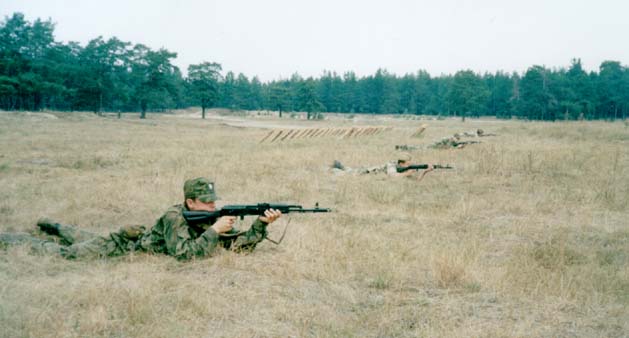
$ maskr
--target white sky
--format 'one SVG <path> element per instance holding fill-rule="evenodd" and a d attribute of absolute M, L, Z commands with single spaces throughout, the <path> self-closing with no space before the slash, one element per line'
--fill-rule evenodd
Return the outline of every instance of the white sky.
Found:
<path fill-rule="evenodd" d="M 2 19 L 18 11 L 24 13 L 30 23 L 37 18 L 50 19 L 56 23 L 55 36 L 56 41 L 78 41 L 84 46 L 86 42 L 101 35 L 106 39 L 114 36 L 124 41 L 144 44 L 154 49 L 163 47 L 179 54 L 174 62 L 185 73 L 188 65 L 207 61 L 220 63 L 225 72 L 243 73 L 248 77 L 258 76 L 262 82 L 289 77 L 296 72 L 305 77 L 319 77 L 324 70 L 336 71 L 339 75 L 352 70 L 360 77 L 373 74 L 379 67 L 401 76 L 424 68 L 433 76 L 454 73 L 459 70 L 470 69 L 476 72 L 515 71 L 521 73 L 533 65 L 543 65 L 551 68 L 568 67 L 572 58 L 581 58 L 585 70 L 597 70 L 602 61 L 611 60 L 629 63 L 629 0 L 400 0 L 205 0 L 0 0 L 0 15 Z"/>

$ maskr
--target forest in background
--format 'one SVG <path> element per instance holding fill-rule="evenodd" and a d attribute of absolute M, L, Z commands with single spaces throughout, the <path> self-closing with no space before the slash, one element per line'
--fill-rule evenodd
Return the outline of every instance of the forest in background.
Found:
<path fill-rule="evenodd" d="M 431 76 L 426 70 L 420 70 L 400 76 L 379 68 L 373 75 L 361 77 L 350 71 L 340 75 L 335 72 L 323 71 L 321 76 L 304 78 L 296 73 L 289 78 L 262 83 L 258 78 L 223 70 L 219 63 L 206 61 L 188 66 L 186 75 L 172 63 L 178 54 L 163 48 L 154 50 L 142 44 L 122 41 L 115 37 L 105 39 L 100 35 L 83 46 L 76 42 L 63 43 L 54 40 L 55 24 L 49 19 L 29 22 L 22 13 L 16 13 L 0 22 L 0 110 L 42 110 L 110 112 L 139 112 L 142 119 L 148 112 L 158 112 L 201 105 L 204 118 L 206 108 L 217 107 L 239 110 L 272 110 L 281 112 L 308 111 L 308 118 L 317 118 L 324 112 L 390 114 L 413 114 L 470 117 L 489 116 L 535 120 L 624 119 L 629 115 L 629 69 L 618 61 L 603 61 L 596 72 L 584 71 L 580 59 L 574 58 L 568 67 L 553 69 L 533 64 L 524 74 L 502 72 L 478 74 L 470 70 L 461 70 L 452 75 Z"/>

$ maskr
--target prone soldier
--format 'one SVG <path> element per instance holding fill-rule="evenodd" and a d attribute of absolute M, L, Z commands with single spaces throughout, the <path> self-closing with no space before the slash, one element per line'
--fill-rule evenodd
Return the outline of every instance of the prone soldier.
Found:
<path fill-rule="evenodd" d="M 85 231 L 73 226 L 60 224 L 48 219 L 40 219 L 37 224 L 40 229 L 47 234 L 59 237 L 61 244 L 51 241 L 42 240 L 25 233 L 0 233 L 0 243 L 7 245 L 29 244 L 34 252 L 57 254 L 67 259 L 82 258 L 93 258 L 123 255 L 131 251 L 139 251 L 166 254 L 181 260 L 210 256 L 220 246 L 238 251 L 253 250 L 257 244 L 267 237 L 266 227 L 281 217 L 282 212 L 270 208 L 255 220 L 248 231 L 238 231 L 233 227 L 236 216 L 224 216 L 219 218 L 212 224 L 189 224 L 183 215 L 184 211 L 200 211 L 215 212 L 217 197 L 214 184 L 210 179 L 204 178 L 188 179 L 184 185 L 184 203 L 172 206 L 159 218 L 153 227 L 147 230 L 141 226 L 126 226 L 115 232 L 102 236 Z"/>
<path fill-rule="evenodd" d="M 485 133 L 482 128 L 481 130 L 480 128 L 475 131 L 468 131 L 461 133 L 464 135 L 462 136 L 471 137 L 480 137 L 493 136 L 497 136 L 496 134 L 490 133 Z"/>
<path fill-rule="evenodd" d="M 439 149 L 449 149 L 454 148 L 459 149 L 464 147 L 469 144 L 481 143 L 478 141 L 465 141 L 461 140 L 461 136 L 457 133 L 450 137 L 446 137 L 435 143 L 429 146 L 430 148 Z"/>
<path fill-rule="evenodd" d="M 431 165 L 427 165 L 426 169 L 421 171 L 413 170 L 404 170 L 400 171 L 399 168 L 413 165 L 411 162 L 411 156 L 406 153 L 399 153 L 396 161 L 388 162 L 382 165 L 368 167 L 352 168 L 344 166 L 340 161 L 336 160 L 334 162 L 331 169 L 335 174 L 360 174 L 358 175 L 384 173 L 390 177 L 411 177 L 421 181 L 427 173 L 433 171 L 434 167 Z"/>

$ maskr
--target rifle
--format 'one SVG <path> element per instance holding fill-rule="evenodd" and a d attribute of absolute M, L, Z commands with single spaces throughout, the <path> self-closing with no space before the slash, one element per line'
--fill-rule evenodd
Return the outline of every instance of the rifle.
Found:
<path fill-rule="evenodd" d="M 401 173 L 405 172 L 409 170 L 418 170 L 427 169 L 429 165 L 427 164 L 413 164 L 415 165 L 403 166 L 397 166 L 396 169 L 398 173 Z M 432 165 L 434 169 L 455 169 L 449 165 L 446 165 L 434 164 Z"/>
<path fill-rule="evenodd" d="M 465 145 L 469 144 L 473 144 L 482 143 L 479 141 L 473 141 L 469 140 L 471 141 L 456 141 L 457 145 L 461 145 L 461 144 Z"/>
<path fill-rule="evenodd" d="M 183 216 L 190 225 L 203 224 L 212 224 L 219 218 L 223 216 L 233 216 L 240 217 L 241 221 L 245 216 L 252 215 L 263 215 L 266 210 L 271 209 L 280 210 L 283 214 L 292 213 L 316 213 L 331 212 L 332 210 L 328 208 L 320 208 L 316 202 L 315 208 L 309 209 L 304 208 L 300 205 L 275 204 L 265 203 L 257 203 L 259 204 L 247 205 L 227 205 L 220 209 L 212 212 L 206 211 L 183 211 Z"/>
<path fill-rule="evenodd" d="M 412 151 L 417 150 L 421 147 L 417 146 L 409 145 L 395 145 L 395 150 L 408 151 Z"/>

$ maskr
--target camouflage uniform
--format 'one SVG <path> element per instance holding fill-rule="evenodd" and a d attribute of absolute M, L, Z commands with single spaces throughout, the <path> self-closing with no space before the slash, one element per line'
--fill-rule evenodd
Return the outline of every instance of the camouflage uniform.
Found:
<path fill-rule="evenodd" d="M 435 143 L 430 146 L 431 148 L 442 149 L 456 148 L 457 147 L 461 144 L 459 140 L 460 139 L 455 136 L 451 136 L 453 137 L 446 137 Z"/>
<path fill-rule="evenodd" d="M 122 230 L 103 236 L 80 230 L 72 226 L 53 223 L 47 220 L 39 220 L 38 225 L 42 230 L 47 229 L 64 229 L 60 231 L 51 230 L 49 234 L 59 236 L 61 245 L 51 240 L 43 240 L 29 235 L 25 233 L 9 234 L 0 234 L 0 243 L 5 245 L 24 244 L 29 244 L 33 252 L 44 254 L 57 254 L 65 258 L 71 259 L 78 258 L 93 258 L 109 256 L 117 256 L 125 253 L 134 248 L 132 241 L 123 236 Z M 81 242 L 71 235 L 75 233 L 80 233 Z"/>
<path fill-rule="evenodd" d="M 478 134 L 478 131 L 466 131 L 462 133 L 462 136 L 469 137 L 480 137 L 482 133 L 481 131 L 481 134 Z"/>
<path fill-rule="evenodd" d="M 0 243 L 9 244 L 29 243 L 34 251 L 42 253 L 55 253 L 69 259 L 80 258 L 93 258 L 113 256 L 119 256 L 131 251 L 138 251 L 167 254 L 182 260 L 186 260 L 196 257 L 206 257 L 212 254 L 219 245 L 237 251 L 251 250 L 266 237 L 266 224 L 257 218 L 248 231 L 239 231 L 234 229 L 226 234 L 218 234 L 211 228 L 211 224 L 189 225 L 183 216 L 183 211 L 188 210 L 184 203 L 170 207 L 149 231 L 144 231 L 144 227 L 138 226 L 131 226 L 123 227 L 118 231 L 102 236 L 81 230 L 73 226 L 59 224 L 45 219 L 39 221 L 38 225 L 44 232 L 57 236 L 61 239 L 62 246 L 52 241 L 46 241 L 24 234 L 0 234 Z M 217 200 L 212 182 L 204 178 L 190 179 L 184 186 L 184 193 L 186 198 L 197 198 L 205 202 Z"/>
<path fill-rule="evenodd" d="M 478 129 L 474 131 L 467 131 L 463 133 L 462 132 L 462 136 L 471 137 L 480 137 L 493 136 L 497 136 L 497 134 L 489 133 L 485 133 L 483 129 Z"/>
<path fill-rule="evenodd" d="M 352 168 L 341 165 L 339 161 L 335 161 L 331 169 L 333 173 L 338 174 L 358 174 L 362 175 L 367 174 L 374 174 L 385 173 L 390 176 L 392 173 L 397 172 L 396 165 L 398 165 L 394 162 L 389 162 L 385 164 L 376 166 L 366 167 Z"/>
<path fill-rule="evenodd" d="M 234 230 L 225 235 L 219 235 L 212 229 L 210 224 L 190 226 L 184 218 L 182 212 L 188 209 L 183 205 L 175 205 L 167 210 L 166 212 L 148 232 L 143 234 L 138 242 L 138 247 L 144 251 L 167 254 L 180 259 L 189 259 L 195 257 L 203 257 L 211 255 L 215 250 L 219 243 L 224 247 L 231 248 L 236 251 L 251 250 L 266 237 L 266 224 L 257 218 L 249 230 L 245 232 Z"/>

